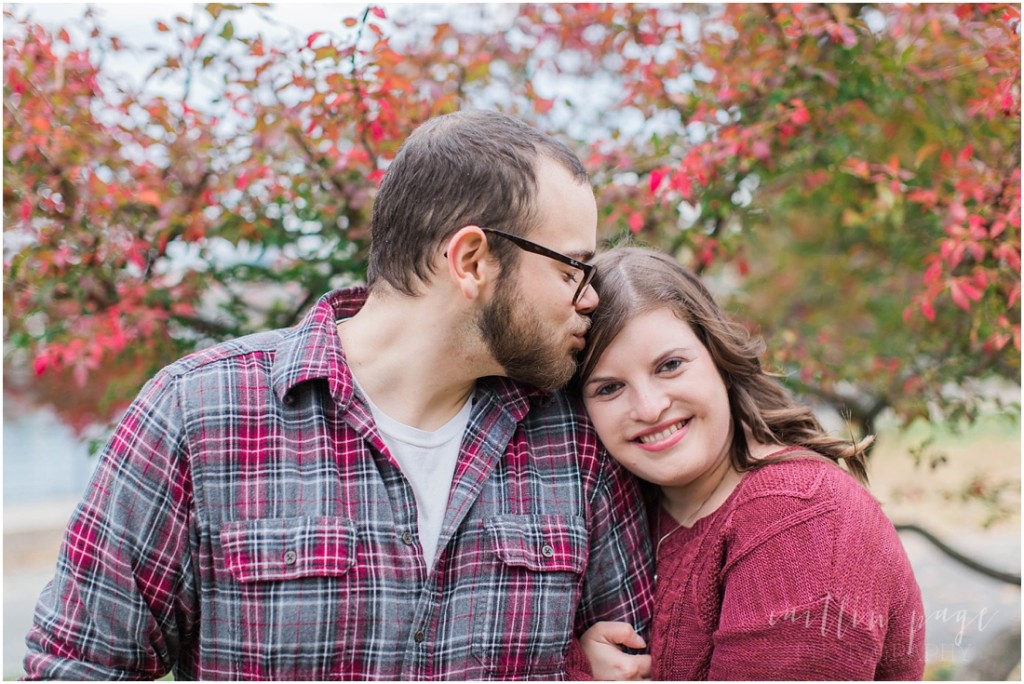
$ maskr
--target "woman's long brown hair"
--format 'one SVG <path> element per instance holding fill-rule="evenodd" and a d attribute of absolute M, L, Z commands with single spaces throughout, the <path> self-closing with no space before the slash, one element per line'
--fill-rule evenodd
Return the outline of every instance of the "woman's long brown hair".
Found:
<path fill-rule="evenodd" d="M 708 350 L 727 388 L 733 425 L 730 457 L 735 468 L 742 472 L 764 465 L 751 457 L 744 426 L 759 443 L 801 447 L 837 463 L 844 463 L 848 471 L 863 484 L 867 485 L 866 448 L 873 440 L 872 436 L 856 441 L 831 436 L 825 432 L 809 406 L 797 402 L 774 377 L 763 370 L 760 357 L 766 346 L 761 338 L 752 336 L 743 325 L 727 318 L 699 278 L 668 255 L 647 248 L 619 247 L 599 255 L 594 261 L 596 271 L 594 286 L 600 296 L 600 304 L 592 316 L 592 324 L 575 385 L 581 388 L 610 343 L 631 319 L 642 313 L 666 307 L 689 326 Z"/>

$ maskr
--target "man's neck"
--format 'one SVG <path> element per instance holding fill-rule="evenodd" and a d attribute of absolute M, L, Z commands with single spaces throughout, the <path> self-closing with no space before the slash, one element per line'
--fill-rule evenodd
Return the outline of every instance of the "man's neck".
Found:
<path fill-rule="evenodd" d="M 346 357 L 353 374 L 378 408 L 392 418 L 406 425 L 424 430 L 433 430 L 443 425 L 459 411 L 471 395 L 478 378 L 500 372 L 486 354 L 482 353 L 476 332 L 462 314 L 439 301 L 432 301 L 430 294 L 414 298 L 395 293 L 377 297 L 371 293 L 366 305 L 353 317 L 338 324 L 338 331 Z"/>

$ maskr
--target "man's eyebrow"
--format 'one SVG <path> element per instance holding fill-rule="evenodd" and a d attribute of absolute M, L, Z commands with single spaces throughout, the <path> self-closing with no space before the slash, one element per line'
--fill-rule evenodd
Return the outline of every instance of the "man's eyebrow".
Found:
<path fill-rule="evenodd" d="M 588 263 L 595 257 L 595 252 L 591 251 L 574 251 L 572 252 L 567 252 L 566 255 L 575 259 L 583 262 Z"/>

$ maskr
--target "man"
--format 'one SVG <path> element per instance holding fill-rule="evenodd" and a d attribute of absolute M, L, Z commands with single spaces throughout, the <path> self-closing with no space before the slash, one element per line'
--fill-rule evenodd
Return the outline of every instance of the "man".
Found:
<path fill-rule="evenodd" d="M 69 523 L 55 578 L 40 597 L 25 663 L 29 678 L 153 678 L 173 669 L 177 679 L 555 679 L 563 677 L 570 640 L 598 621 L 625 621 L 645 630 L 651 602 L 647 529 L 633 482 L 602 453 L 586 420 L 556 389 L 569 380 L 597 298 L 586 262 L 596 248 L 596 207 L 584 168 L 568 148 L 512 118 L 492 112 L 465 112 L 432 119 L 412 134 L 389 169 L 375 201 L 368 286 L 326 294 L 298 327 L 250 336 L 191 355 L 165 369 L 144 388 L 111 437 L 85 499 Z"/>

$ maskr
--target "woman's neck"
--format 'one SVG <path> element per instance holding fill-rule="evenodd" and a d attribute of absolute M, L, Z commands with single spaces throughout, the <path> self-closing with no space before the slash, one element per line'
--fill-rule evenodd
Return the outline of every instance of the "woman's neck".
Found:
<path fill-rule="evenodd" d="M 743 474 L 734 469 L 727 453 L 715 466 L 696 481 L 684 486 L 676 487 L 662 487 L 663 505 L 672 517 L 682 526 L 689 527 L 702 518 L 717 510 L 726 500 L 742 479 Z"/>

